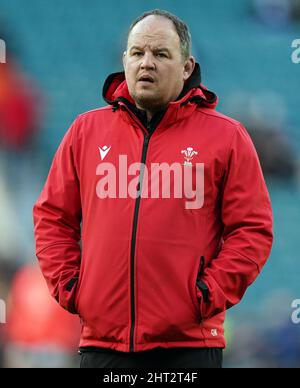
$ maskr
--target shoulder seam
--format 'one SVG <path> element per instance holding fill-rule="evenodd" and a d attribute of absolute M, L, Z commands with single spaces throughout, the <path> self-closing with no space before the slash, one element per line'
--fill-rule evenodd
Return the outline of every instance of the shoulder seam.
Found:
<path fill-rule="evenodd" d="M 215 115 L 205 111 L 201 110 L 201 108 L 197 109 L 198 112 L 205 115 L 217 118 L 218 119 L 226 121 L 235 126 L 240 125 L 240 123 L 239 121 L 232 118 L 222 117 L 217 114 Z M 217 110 L 216 113 L 218 113 Z"/>
<path fill-rule="evenodd" d="M 105 111 L 111 109 L 111 106 L 109 105 L 106 106 L 90 110 L 82 113 L 78 115 L 78 117 L 82 117 L 91 113 L 101 111 Z"/>

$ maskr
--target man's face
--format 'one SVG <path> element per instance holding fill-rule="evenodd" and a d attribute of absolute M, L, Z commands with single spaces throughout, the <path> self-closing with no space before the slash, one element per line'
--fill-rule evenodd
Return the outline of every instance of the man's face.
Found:
<path fill-rule="evenodd" d="M 191 56 L 187 61 L 183 60 L 180 44 L 180 40 L 172 21 L 160 16 L 151 15 L 147 17 L 134 26 L 129 36 L 127 50 L 124 54 L 123 59 L 126 80 L 130 94 L 139 108 L 152 111 L 158 110 L 164 107 L 170 102 L 176 100 L 182 90 L 185 81 L 191 74 L 194 68 L 194 60 Z"/>

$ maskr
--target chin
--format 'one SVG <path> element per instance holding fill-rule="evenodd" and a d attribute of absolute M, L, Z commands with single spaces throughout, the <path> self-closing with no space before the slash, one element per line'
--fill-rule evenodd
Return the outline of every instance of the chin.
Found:
<path fill-rule="evenodd" d="M 139 94 L 133 97 L 137 104 L 143 108 L 144 109 L 150 109 L 164 105 L 163 104 L 163 102 L 159 103 L 159 97 L 157 96 L 152 95 L 148 94 L 149 95 L 142 93 L 144 94 Z"/>

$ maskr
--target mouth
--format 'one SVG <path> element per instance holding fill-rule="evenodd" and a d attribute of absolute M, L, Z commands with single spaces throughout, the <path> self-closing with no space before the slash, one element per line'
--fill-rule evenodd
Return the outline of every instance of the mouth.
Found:
<path fill-rule="evenodd" d="M 143 76 L 142 76 L 138 78 L 138 82 L 141 82 L 145 84 L 149 84 L 154 83 L 154 80 L 151 76 L 145 75 Z"/>

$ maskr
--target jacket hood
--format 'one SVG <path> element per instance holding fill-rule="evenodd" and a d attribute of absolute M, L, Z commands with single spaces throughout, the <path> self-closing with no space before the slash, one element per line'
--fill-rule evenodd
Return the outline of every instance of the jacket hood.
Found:
<path fill-rule="evenodd" d="M 218 98 L 216 94 L 204 87 L 201 83 L 201 73 L 200 66 L 197 62 L 195 68 L 189 79 L 185 82 L 184 87 L 177 99 L 181 106 L 191 102 L 213 109 L 217 106 Z M 108 76 L 103 87 L 103 98 L 109 105 L 113 105 L 117 109 L 119 102 L 135 104 L 129 93 L 124 72 L 117 72 Z"/>

